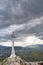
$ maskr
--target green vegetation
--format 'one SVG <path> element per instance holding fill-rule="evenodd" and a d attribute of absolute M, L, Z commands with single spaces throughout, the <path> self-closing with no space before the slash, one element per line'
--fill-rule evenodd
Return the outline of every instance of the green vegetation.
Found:
<path fill-rule="evenodd" d="M 18 54 L 21 58 L 27 61 L 33 61 L 31 62 L 36 61 L 43 61 L 43 52 L 39 51 L 32 51 L 27 53 L 25 52 L 18 52 L 21 54 Z"/>
<path fill-rule="evenodd" d="M 41 51 L 35 51 L 27 52 L 27 53 L 23 51 L 20 51 L 15 53 L 22 58 L 24 60 L 29 61 L 33 61 L 31 62 L 36 61 L 43 61 L 43 52 Z M 11 55 L 7 55 L 7 56 L 6 58 L 6 54 L 5 56 L 0 58 L 0 61 L 2 61 L 9 56 Z"/>
<path fill-rule="evenodd" d="M 1 62 L 5 59 L 11 55 L 9 54 L 6 55 L 6 54 L 2 56 L 0 56 L 0 60 Z"/>
<path fill-rule="evenodd" d="M 19 56 L 24 60 L 29 62 L 38 61 L 43 61 L 43 51 L 31 51 L 26 53 L 25 51 L 19 51 L 15 53 Z M 3 61 L 2 65 L 7 65 L 8 64 L 7 59 Z M 22 61 L 21 64 L 22 65 Z M 4 57 L 5 57 L 5 56 L 4 55 Z M 25 65 L 26 65 L 26 64 L 25 63 Z"/>
<path fill-rule="evenodd" d="M 19 56 L 24 60 L 29 61 L 33 61 L 31 62 L 36 61 L 43 61 L 43 49 L 42 45 L 37 48 L 36 49 L 27 47 L 26 48 L 20 47 L 15 47 L 17 57 L 18 56 Z M 3 48 L 2 50 L 3 47 L 1 47 L 0 54 L 0 61 L 4 61 L 3 60 L 11 55 L 11 48 L 9 47 L 4 47 L 4 50 Z"/>
<path fill-rule="evenodd" d="M 2 63 L 2 65 L 7 65 L 8 64 L 7 60 L 4 60 Z"/>

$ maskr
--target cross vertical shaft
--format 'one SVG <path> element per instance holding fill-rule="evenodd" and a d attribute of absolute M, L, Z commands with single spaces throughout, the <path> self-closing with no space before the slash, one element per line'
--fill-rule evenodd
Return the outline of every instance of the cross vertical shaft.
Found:
<path fill-rule="evenodd" d="M 13 57 L 15 57 L 15 53 L 14 46 L 14 38 L 12 41 L 12 52 L 11 53 Z"/>
<path fill-rule="evenodd" d="M 12 36 L 12 49 L 11 54 L 11 58 L 13 57 L 17 57 L 16 56 L 14 48 L 14 42 L 15 36 L 13 31 L 11 38 Z"/>

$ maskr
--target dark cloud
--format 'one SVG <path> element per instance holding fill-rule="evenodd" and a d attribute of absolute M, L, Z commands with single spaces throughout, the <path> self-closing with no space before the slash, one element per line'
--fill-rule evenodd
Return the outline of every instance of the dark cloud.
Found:
<path fill-rule="evenodd" d="M 36 36 L 43 40 L 43 21 L 42 23 L 36 26 L 31 28 L 30 30 L 29 27 L 30 26 L 26 26 L 23 30 L 20 30 L 16 31 L 16 40 L 20 40 L 20 37 L 27 36 L 35 35 Z M 11 40 L 11 34 L 7 34 L 4 36 L 0 37 L 0 39 Z"/>
<path fill-rule="evenodd" d="M 35 18 L 38 17 L 43 16 L 43 1 L 41 0 L 9 0 L 9 2 L 5 8 L 5 10 L 0 10 L 0 28 L 3 27 L 4 27 L 14 24 L 21 24 L 25 23 L 29 20 L 35 17 Z M 21 15 L 21 13 L 22 13 L 22 14 Z"/>
<path fill-rule="evenodd" d="M 41 24 L 32 28 L 31 27 L 30 33 L 35 33 L 35 35 L 39 37 L 41 39 L 43 39 L 43 21 Z"/>
<path fill-rule="evenodd" d="M 34 35 L 40 38 L 41 39 L 43 39 L 43 22 L 40 24 L 32 27 L 31 28 L 32 25 L 31 26 L 26 25 L 24 29 L 19 31 L 17 31 L 18 37 L 21 36 L 22 37 L 23 36 L 27 36 Z M 29 27 L 31 27 L 30 30 Z"/>
<path fill-rule="evenodd" d="M 5 9 L 0 9 L 0 29 L 7 27 L 14 24 L 26 24 L 25 28 L 23 30 L 17 31 L 17 35 L 18 33 L 17 37 L 20 36 L 27 35 L 34 34 L 40 38 L 43 39 L 43 20 L 41 24 L 37 25 L 36 25 L 33 27 L 32 27 L 29 29 L 30 26 L 27 26 L 27 22 L 29 22 L 33 23 L 32 25 L 31 23 L 31 26 L 35 24 L 33 22 L 33 21 L 28 21 L 34 19 L 35 18 L 39 18 L 40 20 L 40 17 L 43 17 L 43 0 L 9 0 L 8 4 L 6 0 L 6 5 Z M 10 39 L 10 35 L 5 34 L 7 35 L 3 38 Z M 36 22 L 37 22 L 39 21 L 34 21 Z"/>
<path fill-rule="evenodd" d="M 4 36 L 0 37 L 0 42 L 2 42 L 6 41 L 11 40 L 11 35 L 7 34 Z"/>

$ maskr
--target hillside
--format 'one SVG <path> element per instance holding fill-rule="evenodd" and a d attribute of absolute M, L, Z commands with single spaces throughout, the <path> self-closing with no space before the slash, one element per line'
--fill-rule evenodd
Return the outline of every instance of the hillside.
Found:
<path fill-rule="evenodd" d="M 43 59 L 43 45 L 30 45 L 32 46 L 24 47 L 15 47 L 16 55 L 21 57 L 23 59 L 27 61 L 42 61 Z M 0 61 L 1 61 L 10 56 L 11 52 L 11 47 L 0 46 Z"/>

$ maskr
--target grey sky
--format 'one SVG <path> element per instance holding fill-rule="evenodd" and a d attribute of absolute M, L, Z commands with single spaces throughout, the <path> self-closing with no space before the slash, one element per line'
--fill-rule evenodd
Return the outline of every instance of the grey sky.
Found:
<path fill-rule="evenodd" d="M 0 39 L 5 39 L 5 40 L 9 40 L 10 39 L 10 34 L 9 33 L 12 32 L 12 27 L 9 27 L 14 25 L 15 26 L 16 25 L 17 26 L 24 25 L 18 28 L 17 28 L 17 30 L 14 29 L 16 32 L 17 33 L 17 38 L 23 36 L 23 35 L 25 36 L 25 35 L 31 35 L 33 34 L 40 38 L 40 39 L 43 39 L 43 0 L 0 0 Z M 1 35 L 2 33 L 3 35 Z M 7 33 L 7 32 L 9 32 Z M 24 26 L 24 27 L 23 26 Z M 20 29 L 20 30 L 19 30 Z M 1 41 L 1 40 L 0 41 Z"/>

